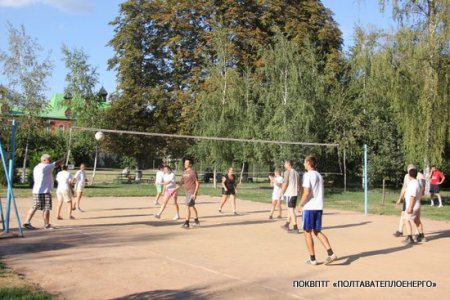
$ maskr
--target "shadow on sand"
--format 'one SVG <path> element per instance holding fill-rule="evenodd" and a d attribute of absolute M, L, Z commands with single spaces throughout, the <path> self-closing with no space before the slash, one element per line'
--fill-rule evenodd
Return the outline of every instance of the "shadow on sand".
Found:
<path fill-rule="evenodd" d="M 115 300 L 130 300 L 151 299 L 163 300 L 190 299 L 194 299 L 203 300 L 209 298 L 207 294 L 199 289 L 194 289 L 190 290 L 159 290 L 149 291 L 138 293 L 128 295 L 112 299 Z"/>

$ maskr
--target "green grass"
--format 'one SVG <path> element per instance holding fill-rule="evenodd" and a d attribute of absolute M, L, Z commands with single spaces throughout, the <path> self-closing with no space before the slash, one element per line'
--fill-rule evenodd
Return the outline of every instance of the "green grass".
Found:
<path fill-rule="evenodd" d="M 47 293 L 43 291 L 36 290 L 33 288 L 26 287 L 22 287 L 12 288 L 7 287 L 5 288 L 0 288 L 0 299 L 11 300 L 50 300 L 55 299 L 54 297 Z"/>
<path fill-rule="evenodd" d="M 85 197 L 142 197 L 155 195 L 155 188 L 153 184 L 100 184 L 85 188 Z M 341 190 L 326 188 L 325 207 L 329 208 L 354 211 L 364 212 L 364 195 L 362 191 L 349 191 L 344 194 Z M 399 194 L 398 190 L 388 190 L 383 205 L 382 200 L 382 194 L 380 190 L 371 189 L 368 196 L 370 214 L 397 215 L 400 213 L 400 207 L 394 206 Z M 267 185 L 259 183 L 241 184 L 238 193 L 238 198 L 241 199 L 267 203 L 271 203 L 271 188 Z M 450 220 L 450 206 L 446 206 L 444 208 L 430 207 L 428 197 L 423 200 L 422 214 L 424 217 L 437 220 Z M 214 189 L 213 184 L 202 184 L 200 192 L 201 195 L 217 196 L 221 195 L 221 189 Z M 31 189 L 28 187 L 17 187 L 15 190 L 15 197 L 31 197 Z M 443 192 L 444 202 L 450 205 L 450 192 Z M 184 195 L 183 189 L 181 189 L 180 196 Z"/>
<path fill-rule="evenodd" d="M 24 279 L 19 276 L 12 270 L 7 267 L 0 259 L 0 299 L 11 300 L 53 300 L 57 298 L 48 293 L 36 287 L 30 285 L 24 281 Z"/>

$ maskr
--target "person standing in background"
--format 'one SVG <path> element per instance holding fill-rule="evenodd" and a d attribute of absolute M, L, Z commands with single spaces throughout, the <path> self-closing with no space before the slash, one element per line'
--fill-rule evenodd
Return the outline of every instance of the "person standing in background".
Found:
<path fill-rule="evenodd" d="M 430 194 L 431 206 L 434 206 L 434 194 L 436 194 L 438 198 L 439 203 L 439 207 L 443 207 L 442 198 L 440 194 L 440 185 L 444 182 L 445 178 L 444 174 L 440 171 L 433 165 L 431 169 L 431 171 L 429 175 L 430 183 L 430 191 L 429 189 Z"/>
<path fill-rule="evenodd" d="M 164 183 L 163 185 L 164 171 L 164 166 L 162 165 L 160 165 L 157 172 L 156 171 L 155 182 L 156 192 L 157 192 L 155 200 L 154 205 L 160 205 L 159 200 L 163 193 Z"/>
<path fill-rule="evenodd" d="M 76 198 L 73 204 L 72 209 L 73 210 L 77 209 L 77 211 L 82 212 L 84 211 L 80 208 L 80 203 L 84 192 L 85 186 L 88 180 L 85 171 L 85 164 L 81 162 L 80 167 L 80 168 L 75 175 L 73 179 L 73 182 L 75 182 L 75 186 Z"/>

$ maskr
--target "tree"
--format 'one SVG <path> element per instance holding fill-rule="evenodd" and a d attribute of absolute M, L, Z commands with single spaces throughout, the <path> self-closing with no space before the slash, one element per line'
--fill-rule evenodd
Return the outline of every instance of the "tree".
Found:
<path fill-rule="evenodd" d="M 421 154 L 425 168 L 429 167 L 430 162 L 441 163 L 450 140 L 449 122 L 450 100 L 448 91 L 450 66 L 448 56 L 450 49 L 450 0 L 392 0 L 393 14 L 394 19 L 399 23 L 400 29 L 396 36 L 392 49 L 394 57 L 393 61 L 395 68 L 394 76 L 396 93 L 395 98 L 397 107 L 412 106 L 416 108 L 414 115 L 422 123 L 418 124 L 410 124 L 413 122 L 405 122 L 406 111 L 399 110 L 402 121 L 402 130 L 406 138 L 405 142 L 408 158 L 415 159 L 417 152 Z M 404 90 L 405 83 L 414 89 L 416 93 L 412 94 Z M 388 1 L 380 0 L 383 10 Z M 416 134 L 421 138 L 415 138 Z"/>
<path fill-rule="evenodd" d="M 9 53 L 0 50 L 0 60 L 3 64 L 2 74 L 8 79 L 8 87 L 12 92 L 11 104 L 15 106 L 25 114 L 22 120 L 22 127 L 27 129 L 28 133 L 39 125 L 39 121 L 36 117 L 43 108 L 46 102 L 46 97 L 44 93 L 47 89 L 46 81 L 53 67 L 49 54 L 44 56 L 42 46 L 34 39 L 27 34 L 23 25 L 18 29 L 8 23 L 8 33 Z M 25 181 L 25 170 L 27 163 L 29 140 L 29 133 L 25 141 L 25 152 L 23 157 L 22 177 L 22 181 Z"/>
<path fill-rule="evenodd" d="M 115 35 L 109 44 L 115 49 L 115 55 L 109 62 L 110 68 L 118 71 L 120 98 L 114 106 L 124 115 L 123 123 L 113 123 L 114 127 L 136 128 L 135 121 L 143 131 L 183 132 L 190 133 L 199 119 L 199 108 L 202 104 L 197 102 L 205 97 L 197 97 L 203 93 L 204 81 L 211 79 L 208 65 L 218 57 L 217 50 L 213 45 L 216 38 L 216 28 L 220 27 L 229 38 L 228 67 L 240 77 L 253 80 L 260 62 L 259 52 L 260 47 L 273 43 L 274 27 L 278 27 L 295 42 L 299 43 L 308 35 L 313 42 L 311 46 L 322 69 L 334 67 L 342 43 L 340 32 L 329 11 L 318 0 L 284 1 L 229 0 L 223 1 L 149 1 L 129 0 L 122 4 L 120 15 L 111 23 L 115 28 Z M 157 148 L 163 152 L 176 150 L 164 149 L 165 145 L 159 140 L 154 140 Z M 122 142 L 131 145 L 135 144 L 128 139 Z"/>
<path fill-rule="evenodd" d="M 102 105 L 104 101 L 96 90 L 99 79 L 97 68 L 92 66 L 89 62 L 89 55 L 82 49 L 74 48 L 70 49 L 67 45 L 63 44 L 61 49 L 67 72 L 65 79 L 66 83 L 65 92 L 66 105 L 70 108 L 75 119 L 75 124 L 82 127 L 95 127 L 101 125 L 102 116 L 103 112 Z M 74 132 L 73 143 L 71 147 L 74 151 L 71 152 L 75 163 L 89 163 L 92 159 L 92 153 L 96 147 L 92 132 Z"/>
<path fill-rule="evenodd" d="M 81 126 L 92 127 L 98 123 L 100 112 L 101 114 L 101 104 L 104 100 L 98 94 L 95 89 L 99 81 L 99 77 L 96 66 L 95 68 L 88 62 L 89 57 L 84 50 L 75 48 L 71 49 L 66 45 L 63 45 L 61 49 L 63 56 L 63 60 L 68 71 L 65 78 L 67 85 L 64 92 L 66 96 L 69 96 L 67 100 L 70 101 L 69 106 L 76 117 L 76 123 Z"/>

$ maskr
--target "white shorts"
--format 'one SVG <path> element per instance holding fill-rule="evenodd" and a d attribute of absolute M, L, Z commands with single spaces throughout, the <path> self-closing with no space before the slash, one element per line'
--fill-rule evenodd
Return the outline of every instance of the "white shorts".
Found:
<path fill-rule="evenodd" d="M 405 221 L 413 221 L 417 218 L 420 218 L 420 208 L 418 209 L 414 209 L 412 213 L 413 214 L 409 214 L 405 211 L 404 217 L 403 217 Z"/>
<path fill-rule="evenodd" d="M 75 186 L 75 192 L 80 193 L 84 192 L 85 186 L 81 185 L 77 186 Z"/>
<path fill-rule="evenodd" d="M 58 201 L 63 202 L 68 202 L 72 201 L 72 196 L 70 191 L 68 190 L 57 190 L 57 197 Z"/>

